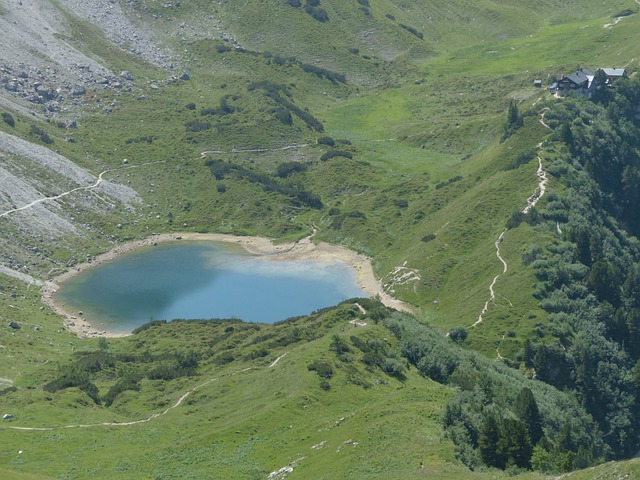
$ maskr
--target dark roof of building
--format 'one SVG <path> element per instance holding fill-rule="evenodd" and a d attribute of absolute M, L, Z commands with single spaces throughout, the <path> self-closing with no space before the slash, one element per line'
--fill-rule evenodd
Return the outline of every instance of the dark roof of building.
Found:
<path fill-rule="evenodd" d="M 577 85 L 581 85 L 588 82 L 589 80 L 587 76 L 588 75 L 593 75 L 589 70 L 583 69 L 581 69 L 565 78 Z"/>

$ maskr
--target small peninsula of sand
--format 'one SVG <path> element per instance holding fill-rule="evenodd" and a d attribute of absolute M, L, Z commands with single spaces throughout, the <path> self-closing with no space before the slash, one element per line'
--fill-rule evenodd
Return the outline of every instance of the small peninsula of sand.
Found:
<path fill-rule="evenodd" d="M 92 261 L 74 266 L 68 271 L 45 283 L 42 292 L 43 302 L 57 313 L 65 318 L 64 323 L 65 327 L 79 336 L 97 336 L 114 337 L 128 335 L 95 329 L 90 320 L 77 312 L 71 312 L 54 300 L 54 294 L 61 284 L 84 270 L 144 246 L 156 245 L 160 243 L 186 240 L 234 243 L 243 247 L 247 252 L 258 255 L 268 255 L 271 261 L 304 261 L 308 260 L 334 262 L 341 261 L 355 269 L 357 285 L 370 296 L 378 296 L 386 306 L 399 310 L 410 312 L 416 311 L 412 306 L 394 298 L 384 292 L 373 271 L 369 258 L 341 246 L 324 243 L 313 243 L 312 235 L 294 243 L 274 245 L 268 238 L 219 234 L 174 233 L 154 235 L 137 241 L 124 244 L 96 257 Z"/>

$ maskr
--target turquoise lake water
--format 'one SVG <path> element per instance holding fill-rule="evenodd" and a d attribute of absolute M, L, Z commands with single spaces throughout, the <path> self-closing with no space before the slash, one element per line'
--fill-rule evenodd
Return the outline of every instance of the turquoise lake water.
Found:
<path fill-rule="evenodd" d="M 343 262 L 330 263 L 313 261 L 295 262 L 274 261 L 266 255 L 253 255 L 217 242 L 195 241 L 187 242 L 164 243 L 154 247 L 145 247 L 86 270 L 63 284 L 54 297 L 69 312 L 81 311 L 95 328 L 115 332 L 127 332 L 151 320 L 235 318 L 250 322 L 271 323 L 294 316 L 308 314 L 317 309 L 334 305 L 348 298 L 368 296 L 355 284 L 355 271 Z"/>

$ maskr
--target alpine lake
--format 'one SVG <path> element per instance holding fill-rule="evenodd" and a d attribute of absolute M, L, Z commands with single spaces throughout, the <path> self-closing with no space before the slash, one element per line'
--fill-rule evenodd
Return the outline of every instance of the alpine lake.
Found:
<path fill-rule="evenodd" d="M 269 254 L 257 255 L 248 253 L 241 247 L 213 241 L 180 241 L 142 247 L 84 270 L 61 284 L 54 296 L 55 301 L 68 312 L 82 312 L 83 317 L 96 329 L 118 334 L 127 333 L 152 320 L 193 319 L 221 319 L 236 318 L 247 322 L 272 323 L 292 317 L 308 314 L 318 309 L 335 305 L 348 298 L 369 296 L 356 284 L 355 272 L 348 264 L 338 261 L 282 261 Z"/>

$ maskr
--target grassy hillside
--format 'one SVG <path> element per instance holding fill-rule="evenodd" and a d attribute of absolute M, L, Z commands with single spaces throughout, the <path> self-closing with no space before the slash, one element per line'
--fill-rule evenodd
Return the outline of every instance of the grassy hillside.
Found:
<path fill-rule="evenodd" d="M 548 217 L 544 228 L 524 222 L 502 234 L 514 212 L 522 210 L 538 186 L 538 155 L 555 160 L 557 151 L 547 145 L 554 133 L 540 122 L 543 109 L 554 105 L 547 91 L 532 86 L 535 78 L 548 84 L 555 73 L 570 73 L 578 67 L 623 66 L 633 73 L 640 57 L 640 19 L 635 2 L 482 1 L 418 2 L 383 0 L 322 1 L 305 9 L 305 1 L 163 2 L 120 2 L 133 21 L 155 33 L 173 53 L 173 70 L 152 64 L 108 41 L 109 35 L 75 11 L 63 10 L 68 26 L 62 38 L 115 72 L 131 71 L 132 87 L 111 89 L 94 83 L 71 110 L 50 114 L 48 122 L 19 109 L 2 108 L 15 122 L 0 121 L 0 130 L 56 151 L 94 175 L 132 187 L 145 202 L 137 207 L 79 208 L 72 195 L 54 204 L 88 234 L 66 233 L 43 247 L 13 215 L 0 218 L 5 261 L 42 280 L 111 246 L 159 232 L 193 231 L 257 235 L 295 241 L 317 227 L 316 240 L 338 243 L 368 255 L 386 291 L 418 307 L 417 319 L 445 344 L 443 356 L 464 356 L 459 346 L 438 336 L 462 327 L 469 333 L 462 347 L 524 371 L 525 339 L 541 336 L 540 345 L 551 344 L 557 334 L 534 292 L 539 270 L 524 258 L 536 246 L 551 244 L 561 238 Z M 275 326 L 183 321 L 155 326 L 130 337 L 105 341 L 75 337 L 61 328 L 61 320 L 42 305 L 37 288 L 0 274 L 0 354 L 0 406 L 16 418 L 0 425 L 0 474 L 16 478 L 91 478 L 109 472 L 109 478 L 264 478 L 287 465 L 293 468 L 290 478 L 467 478 L 468 453 L 452 443 L 459 431 L 444 433 L 442 417 L 448 406 L 477 394 L 460 375 L 439 384 L 412 362 L 391 330 L 367 317 L 368 326 L 356 329 L 348 321 L 360 314 L 351 303 Z M 72 188 L 64 177 L 34 167 L 28 173 L 46 196 Z M 387 370 L 369 361 L 351 337 L 384 344 Z M 503 139 L 509 101 L 516 100 L 524 124 L 512 135 Z M 532 389 L 547 413 L 566 398 L 558 391 Z M 117 395 L 112 405 L 96 404 L 94 385 L 101 400 L 123 378 L 136 386 Z M 44 385 L 79 374 L 85 387 L 46 392 Z M 638 471 L 634 461 L 587 471 L 602 476 Z M 487 399 L 487 411 L 500 409 L 513 418 L 514 392 L 507 400 Z M 26 158 L 1 154 L 0 167 L 19 173 Z M 469 401 L 469 429 L 477 433 L 484 417 L 472 411 Z M 99 357 L 106 361 L 85 375 L 78 364 Z M 547 191 L 561 194 L 569 187 L 551 175 Z M 501 478 L 502 470 L 473 471 L 474 478 Z M 159 372 L 183 367 L 180 378 L 163 379 Z M 349 352 L 335 352 L 336 335 L 349 345 Z M 63 121 L 77 113 L 77 128 L 66 127 Z M 464 360 L 492 372 L 485 360 Z M 519 374 L 509 385 L 531 385 Z M 632 13 L 611 26 L 615 16 L 627 9 Z M 188 351 L 197 357 L 197 367 L 189 366 Z M 45 428 L 31 431 L 10 429 L 17 426 Z M 7 326 L 11 320 L 23 325 L 18 331 Z M 543 478 L 537 474 L 520 472 L 524 478 Z M 547 432 L 560 435 L 551 421 Z M 96 425 L 142 421 L 131 425 Z"/>
<path fill-rule="evenodd" d="M 379 323 L 355 328 L 347 322 L 355 314 L 353 303 L 278 325 L 256 325 L 233 322 L 183 322 L 155 325 L 123 340 L 73 342 L 70 350 L 65 333 L 48 331 L 56 319 L 42 317 L 39 330 L 28 333 L 27 326 L 2 342 L 12 351 L 28 338 L 49 336 L 49 351 L 38 353 L 38 360 L 55 358 L 53 366 L 40 361 L 15 375 L 16 384 L 3 395 L 3 408 L 15 418 L 3 424 L 3 468 L 18 474 L 34 473 L 45 478 L 72 477 L 86 478 L 106 472 L 115 478 L 128 478 L 141 472 L 152 478 L 229 478 L 263 478 L 282 467 L 293 466 L 292 478 L 448 478 L 466 474 L 464 467 L 454 465 L 451 441 L 439 435 L 442 412 L 456 390 L 422 377 L 417 370 L 398 363 L 392 376 L 374 363 L 354 339 L 371 344 L 382 344 L 387 359 L 401 358 L 394 335 Z M 123 391 L 110 406 L 99 406 L 81 390 L 72 387 L 49 394 L 39 386 L 72 361 L 80 368 L 89 357 L 103 359 L 100 367 L 91 366 L 91 376 L 102 397 L 118 381 L 134 372 L 153 371 L 167 362 L 167 355 L 180 351 L 196 355 L 200 362 L 196 374 L 166 381 L 143 378 L 137 391 Z M 335 348 L 336 337 L 341 343 L 340 351 Z M 116 426 L 111 422 L 134 422 Z M 26 426 L 35 430 L 14 430 Z"/>

